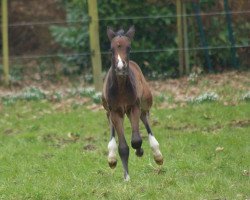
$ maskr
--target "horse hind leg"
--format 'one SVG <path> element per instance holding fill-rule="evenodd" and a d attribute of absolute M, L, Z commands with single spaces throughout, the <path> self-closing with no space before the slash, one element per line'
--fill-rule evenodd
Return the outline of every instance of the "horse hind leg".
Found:
<path fill-rule="evenodd" d="M 149 143 L 152 150 L 155 162 L 159 165 L 162 165 L 163 163 L 163 157 L 159 147 L 159 143 L 158 142 L 154 136 L 149 125 L 148 121 L 148 117 L 146 112 L 142 112 L 141 117 L 141 119 L 148 133 Z"/>

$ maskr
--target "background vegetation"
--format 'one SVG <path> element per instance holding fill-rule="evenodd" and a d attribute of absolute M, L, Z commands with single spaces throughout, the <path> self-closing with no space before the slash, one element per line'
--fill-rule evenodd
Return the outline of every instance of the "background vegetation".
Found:
<path fill-rule="evenodd" d="M 18 81 L 30 77 L 34 78 L 34 73 L 38 73 L 35 79 L 40 80 L 45 77 L 55 81 L 62 72 L 67 75 L 72 74 L 85 74 L 90 73 L 91 69 L 89 44 L 88 35 L 88 18 L 86 1 L 76 0 L 72 1 L 58 0 L 48 0 L 42 4 L 38 4 L 32 1 L 24 0 L 14 0 L 9 2 L 10 12 L 9 20 L 11 25 L 9 28 L 10 37 L 11 69 L 12 81 Z M 111 1 L 102 0 L 98 2 L 100 37 L 103 67 L 105 71 L 110 66 L 109 53 L 109 42 L 106 35 L 106 27 L 111 26 L 116 30 L 120 28 L 128 29 L 130 25 L 134 24 L 136 28 L 136 33 L 132 48 L 133 52 L 131 58 L 137 61 L 146 75 L 152 78 L 163 78 L 167 76 L 177 77 L 178 73 L 178 51 L 174 50 L 177 48 L 176 13 L 176 8 L 175 1 L 150 0 L 140 1 L 139 0 Z M 209 47 L 226 47 L 230 46 L 225 15 L 202 15 L 202 21 Z M 249 13 L 241 13 L 241 12 L 250 10 L 250 5 L 249 1 L 240 0 L 238 1 L 229 0 L 229 4 L 230 10 L 238 13 L 232 15 L 235 40 L 237 45 L 249 46 L 250 42 L 249 35 L 250 27 L 249 20 Z M 224 48 L 222 49 L 213 49 L 209 51 L 213 69 L 218 72 L 232 68 L 230 48 Z M 198 27 L 194 16 L 187 17 L 188 25 L 188 30 L 189 48 L 196 48 L 201 46 Z M 223 0 L 214 0 L 210 1 L 200 0 L 201 13 L 217 13 L 224 12 Z M 192 68 L 200 68 L 204 70 L 205 62 L 203 50 L 190 50 L 190 62 Z M 237 48 L 237 58 L 239 63 L 240 69 L 249 69 L 249 47 Z M 185 1 L 187 8 L 187 14 L 195 14 L 192 5 L 192 1 Z M 173 17 L 151 18 L 151 16 L 171 16 Z M 91 76 L 87 76 L 86 79 L 91 80 Z M 160 51 L 165 49 L 169 49 L 166 51 Z M 159 52 L 151 52 L 155 50 Z"/>
<path fill-rule="evenodd" d="M 144 72 L 148 74 L 153 72 L 170 74 L 175 75 L 178 64 L 178 51 L 174 50 L 177 46 L 176 17 L 150 18 L 153 16 L 176 16 L 176 10 L 174 1 L 145 1 L 142 10 L 141 1 L 133 1 L 127 0 L 125 1 L 99 1 L 98 7 L 100 20 L 100 34 L 101 48 L 104 52 L 109 50 L 109 42 L 106 35 L 106 26 L 112 26 L 116 30 L 122 28 L 126 29 L 133 24 L 136 26 L 136 34 L 133 46 L 133 51 L 148 50 L 154 50 L 171 49 L 167 51 L 148 53 L 136 53 L 132 54 L 132 58 L 139 62 Z M 203 17 L 203 23 L 208 42 L 208 46 L 215 47 L 230 47 L 230 42 L 228 38 L 228 33 L 225 15 L 218 16 L 207 16 Z M 231 60 L 230 48 L 224 49 L 213 49 L 209 51 L 210 56 L 212 60 L 212 65 L 215 71 L 219 71 L 224 69 L 228 69 L 232 67 Z M 236 41 L 237 45 L 249 45 L 250 41 L 247 30 L 250 30 L 250 24 L 246 19 L 245 15 L 241 16 L 237 15 L 234 19 L 234 26 Z M 195 17 L 188 17 L 188 29 L 189 47 L 194 48 L 201 47 L 199 33 Z M 86 4 L 81 1 L 75 1 L 72 3 L 64 2 L 64 6 L 71 9 L 66 9 L 68 17 L 72 15 L 77 19 L 86 19 L 88 15 L 82 16 L 82 11 L 86 9 Z M 207 13 L 224 12 L 223 1 L 201 1 L 200 5 L 202 12 Z M 204 57 L 204 51 L 191 51 L 191 66 L 205 66 Z M 78 47 L 83 52 L 87 50 L 81 47 L 82 43 L 77 42 L 82 31 L 78 31 L 78 36 L 74 37 L 74 31 L 72 31 L 71 37 L 62 37 L 60 42 L 63 46 L 65 41 L 71 41 L 70 46 Z M 105 70 L 109 67 L 109 55 L 104 54 L 102 58 Z M 191 2 L 187 3 L 187 14 L 193 14 L 194 12 Z M 87 41 L 88 34 L 85 39 L 82 36 L 81 41 L 85 41 L 85 48 L 88 46 Z M 238 9 L 244 8 L 241 0 L 238 4 Z M 239 61 L 243 68 L 245 60 Z M 231 3 L 231 9 L 233 9 L 233 3 Z M 54 26 L 54 33 L 57 29 Z M 67 34 L 70 29 L 64 32 Z M 136 18 L 143 16 L 146 18 Z"/>
<path fill-rule="evenodd" d="M 0 86 L 0 199 L 139 199 L 250 199 L 249 139 L 250 125 L 250 71 L 226 72 L 222 74 L 203 75 L 204 60 L 202 51 L 190 51 L 191 65 L 194 71 L 187 77 L 149 82 L 153 92 L 154 100 L 150 120 L 165 159 L 164 165 L 160 168 L 154 164 L 145 129 L 141 127 L 145 155 L 140 159 L 136 157 L 131 149 L 129 165 L 131 182 L 123 183 L 121 161 L 114 171 L 107 166 L 107 147 L 109 136 L 109 129 L 105 114 L 100 102 L 100 94 L 85 82 L 92 79 L 88 74 L 91 70 L 89 58 L 88 33 L 87 27 L 88 21 L 86 2 L 79 0 L 45 0 L 40 2 L 27 0 L 10 0 L 9 4 L 11 71 L 11 80 L 12 84 L 10 88 Z M 100 36 L 104 71 L 109 67 L 108 49 L 109 43 L 106 34 L 106 25 L 113 26 L 116 30 L 122 27 L 126 29 L 133 23 L 136 27 L 136 34 L 132 51 L 176 48 L 176 32 L 175 1 L 151 0 L 123 0 L 99 0 Z M 138 62 L 147 76 L 155 78 L 177 75 L 177 51 L 133 53 L 131 57 Z M 203 16 L 202 20 L 210 46 L 228 45 L 225 16 Z M 233 15 L 233 27 L 235 32 L 236 44 L 249 45 L 249 14 Z M 217 71 L 222 71 L 231 67 L 229 49 L 217 49 L 209 52 L 213 62 L 213 68 Z M 200 46 L 198 30 L 194 17 L 188 17 L 188 34 L 190 48 Z M 201 10 L 206 13 L 223 11 L 223 0 L 201 0 Z M 249 47 L 236 49 L 241 69 L 249 68 Z M 230 0 L 230 8 L 234 11 L 250 10 L 249 0 Z M 170 18 L 150 19 L 126 19 L 112 20 L 118 17 L 158 16 L 160 15 L 174 15 Z M 126 138 L 129 142 L 131 129 L 127 119 L 125 125 Z M 194 13 L 190 1 L 187 0 L 187 12 Z M 66 78 L 60 75 L 84 74 L 84 82 L 80 75 Z M 0 78 L 2 73 L 0 63 Z"/>

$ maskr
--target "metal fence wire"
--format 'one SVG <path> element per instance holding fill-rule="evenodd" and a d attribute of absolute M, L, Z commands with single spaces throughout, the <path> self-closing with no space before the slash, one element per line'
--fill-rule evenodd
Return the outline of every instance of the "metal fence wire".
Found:
<path fill-rule="evenodd" d="M 85 19 L 83 20 L 73 20 L 65 21 L 67 20 L 53 21 L 28 22 L 12 23 L 8 25 L 11 30 L 12 27 L 16 28 L 28 26 L 34 28 L 37 26 L 44 26 L 47 28 L 52 25 L 69 25 L 83 23 L 89 23 L 89 19 Z M 103 21 L 109 21 L 132 20 L 136 20 L 159 19 L 167 18 L 188 17 L 197 17 L 198 15 L 196 12 L 191 14 L 179 15 L 170 15 L 148 16 L 128 16 L 114 17 L 100 18 L 97 20 L 101 23 Z M 221 45 L 219 46 L 197 47 L 187 48 L 173 48 L 151 49 L 139 49 L 131 52 L 134 53 L 152 53 L 156 52 L 177 51 L 192 51 L 208 49 L 227 49 L 232 47 L 230 46 Z M 90 52 L 85 52 L 83 53 L 66 53 L 46 54 L 34 55 L 30 55 L 10 56 L 10 59 L 16 60 L 17 59 L 31 59 L 46 58 L 66 56 L 87 56 L 91 54 Z M 200 16 L 225 16 L 226 14 L 235 15 L 250 15 L 250 10 L 245 10 L 243 11 L 231 11 L 227 13 L 222 11 L 222 12 L 200 13 Z M 233 47 L 238 48 L 245 48 L 250 47 L 250 44 L 237 44 Z M 103 50 L 100 54 L 108 54 L 108 51 Z"/>
<path fill-rule="evenodd" d="M 160 15 L 138 16 L 130 16 L 102 17 L 98 19 L 99 25 L 107 24 L 117 22 L 121 23 L 129 21 L 134 22 L 135 26 L 137 21 L 143 21 L 147 24 L 147 20 L 164 20 L 168 19 L 171 21 L 170 26 L 177 22 L 179 18 L 187 19 L 188 20 L 192 18 L 197 27 L 200 37 L 200 42 L 195 45 L 193 43 L 182 47 L 178 46 L 178 41 L 175 41 L 175 36 L 173 39 L 173 44 L 169 47 L 165 45 L 161 46 L 162 47 L 150 48 L 145 47 L 143 48 L 137 47 L 132 50 L 131 54 L 135 56 L 145 54 L 155 54 L 167 52 L 171 52 L 178 57 L 179 52 L 198 52 L 202 53 L 207 51 L 207 55 L 202 59 L 204 59 L 209 71 L 213 69 L 211 58 L 211 51 L 215 50 L 220 51 L 229 50 L 240 51 L 246 51 L 245 54 L 249 55 L 250 42 L 248 37 L 244 42 L 238 41 L 233 32 L 239 25 L 237 20 L 232 20 L 235 16 L 243 18 L 249 18 L 250 10 L 225 10 L 210 12 L 202 12 L 196 6 L 199 4 L 193 4 L 193 13 L 172 14 Z M 48 64 L 48 59 L 55 65 L 62 67 L 65 61 L 60 59 L 65 57 L 72 58 L 81 57 L 88 61 L 92 51 L 86 49 L 84 52 L 71 50 L 64 47 L 64 49 L 54 41 L 50 34 L 50 26 L 87 26 L 92 19 L 89 18 L 76 20 L 66 20 L 65 15 L 60 19 L 37 21 L 33 21 L 32 18 L 26 19 L 22 21 L 11 21 L 8 25 L 8 29 L 10 37 L 16 33 L 21 33 L 15 38 L 12 37 L 13 40 L 10 47 L 10 60 L 12 68 L 19 67 L 19 69 L 34 65 L 41 65 L 41 62 L 45 60 Z M 208 42 L 205 27 L 202 21 L 204 17 L 208 18 L 219 17 L 225 17 L 224 29 L 228 30 L 227 43 L 215 45 Z M 236 54 L 236 60 L 243 59 L 242 63 L 249 67 L 249 60 L 247 57 L 241 58 Z M 109 55 L 109 51 L 106 49 L 101 49 L 100 53 L 104 59 Z M 39 41 L 44 41 L 46 44 L 41 45 L 36 43 L 37 36 L 40 37 Z M 250 22 L 246 22 L 246 27 L 245 31 L 249 33 Z M 177 65 L 173 67 L 178 69 L 178 63 L 171 64 L 165 63 L 165 65 Z M 36 49 L 30 48 L 29 45 L 35 45 Z M 189 55 L 194 61 L 195 55 Z M 77 65 L 70 62 L 66 65 Z M 189 65 L 196 65 L 195 61 Z M 0 57 L 1 63 L 4 58 Z M 173 35 L 177 36 L 177 31 Z M 90 61 L 86 64 L 90 66 Z M 141 65 L 146 65 L 144 61 Z M 3 46 L 1 41 L 0 46 Z M 166 54 L 167 57 L 170 54 Z"/>

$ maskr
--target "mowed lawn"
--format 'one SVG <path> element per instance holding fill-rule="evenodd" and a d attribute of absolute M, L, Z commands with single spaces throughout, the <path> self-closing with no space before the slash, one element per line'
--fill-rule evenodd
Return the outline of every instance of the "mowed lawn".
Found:
<path fill-rule="evenodd" d="M 151 112 L 151 122 L 153 131 L 160 144 L 161 149 L 164 156 L 164 164 L 161 168 L 155 164 L 149 146 L 145 129 L 141 123 L 141 132 L 143 136 L 144 157 L 139 158 L 134 154 L 134 150 L 130 147 L 129 169 L 131 180 L 124 183 L 121 162 L 119 158 L 117 167 L 113 170 L 108 167 L 107 158 L 107 146 L 109 138 L 109 129 L 104 110 L 90 109 L 86 106 L 73 106 L 65 108 L 44 100 L 42 101 L 26 102 L 20 101 L 12 105 L 2 106 L 0 112 L 0 199 L 122 199 L 236 199 L 250 199 L 250 103 L 243 101 L 236 105 L 224 105 L 220 102 L 213 102 L 197 104 L 189 104 L 183 107 L 179 106 L 171 109 L 165 109 L 154 106 Z M 125 124 L 126 137 L 129 144 L 131 131 L 127 118 Z"/>

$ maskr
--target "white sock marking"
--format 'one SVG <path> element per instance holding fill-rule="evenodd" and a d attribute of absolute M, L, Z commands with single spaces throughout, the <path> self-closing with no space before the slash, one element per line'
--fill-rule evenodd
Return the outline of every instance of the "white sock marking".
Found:
<path fill-rule="evenodd" d="M 155 137 L 153 135 L 149 134 L 149 143 L 155 157 L 156 156 L 161 156 L 162 155 L 159 148 L 159 144 Z"/>
<path fill-rule="evenodd" d="M 116 154 L 117 146 L 116 141 L 114 137 L 113 136 L 108 145 L 108 147 L 109 153 L 108 158 L 112 160 L 112 159 L 116 159 Z"/>

